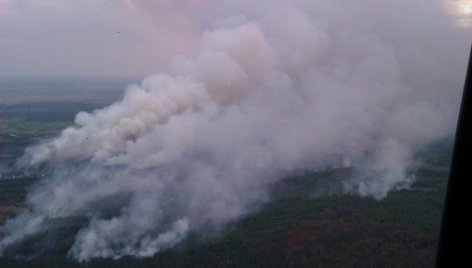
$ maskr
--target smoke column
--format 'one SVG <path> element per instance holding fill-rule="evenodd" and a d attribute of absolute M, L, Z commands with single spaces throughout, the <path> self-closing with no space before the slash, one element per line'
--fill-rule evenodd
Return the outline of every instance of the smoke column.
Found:
<path fill-rule="evenodd" d="M 16 243 L 48 229 L 53 220 L 84 216 L 88 222 L 77 234 L 68 254 L 81 262 L 96 257 L 119 258 L 126 255 L 146 257 L 176 245 L 190 232 L 219 227 L 263 205 L 268 199 L 268 186 L 296 168 L 317 170 L 350 165 L 364 172 L 345 183 L 345 192 L 382 199 L 390 190 L 408 187 L 414 179 L 406 175 L 406 168 L 414 152 L 429 143 L 452 134 L 456 121 L 460 91 L 464 77 L 468 44 L 467 37 L 440 8 L 440 2 L 421 0 L 382 1 L 302 0 L 280 1 L 177 1 L 125 1 L 131 11 L 152 18 L 153 10 L 165 7 L 179 18 L 186 16 L 200 32 L 194 56 L 175 55 L 167 71 L 145 78 L 140 85 L 129 85 L 122 100 L 92 113 L 80 112 L 75 119 L 75 126 L 66 129 L 57 137 L 29 148 L 19 162 L 25 169 L 46 164 L 53 173 L 31 190 L 27 197 L 28 208 L 0 228 L 0 255 Z"/>

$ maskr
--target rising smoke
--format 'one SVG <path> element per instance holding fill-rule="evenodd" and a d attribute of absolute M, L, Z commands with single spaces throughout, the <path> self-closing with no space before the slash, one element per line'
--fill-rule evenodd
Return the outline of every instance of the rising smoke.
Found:
<path fill-rule="evenodd" d="M 27 196 L 28 209 L 6 223 L 1 229 L 0 254 L 13 245 L 47 229 L 52 221 L 70 217 L 86 217 L 87 223 L 77 234 L 69 255 L 81 261 L 96 257 L 149 256 L 178 243 L 191 231 L 220 226 L 253 210 L 268 200 L 268 186 L 294 169 L 320 169 L 344 166 L 356 167 L 364 172 L 345 183 L 345 192 L 382 198 L 391 190 L 409 186 L 413 179 L 406 175 L 406 168 L 414 152 L 428 143 L 452 134 L 455 125 L 468 45 L 466 39 L 441 10 L 437 1 L 416 0 L 388 1 L 334 1 L 330 0 L 306 1 L 202 1 L 184 2 L 158 1 L 126 1 L 134 10 L 142 8 L 141 15 L 152 17 L 152 11 L 163 6 L 181 16 L 183 11 L 202 31 L 195 57 L 175 56 L 167 72 L 148 77 L 139 85 L 130 85 L 121 101 L 92 113 L 81 112 L 76 117 L 74 126 L 66 129 L 57 137 L 29 148 L 19 162 L 24 167 L 47 165 L 52 171 L 51 175 L 36 186 Z"/>

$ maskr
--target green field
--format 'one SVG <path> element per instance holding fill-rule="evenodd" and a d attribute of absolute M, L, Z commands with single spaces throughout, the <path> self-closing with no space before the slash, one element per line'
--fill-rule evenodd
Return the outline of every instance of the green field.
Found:
<path fill-rule="evenodd" d="M 84 111 L 91 112 L 99 108 L 103 107 L 106 103 L 85 103 L 74 101 L 62 102 L 41 102 L 10 104 L 0 104 L 0 178 L 19 177 L 15 172 L 6 172 L 6 174 L 2 174 L 6 166 L 12 166 L 17 158 L 23 154 L 25 148 L 40 141 L 40 140 L 50 138 L 59 134 L 61 130 L 73 124 L 75 116 L 79 111 Z"/>
<path fill-rule="evenodd" d="M 72 125 L 75 115 L 80 111 L 86 111 L 90 112 L 103 106 L 103 104 L 84 103 L 72 102 L 42 102 L 40 103 L 30 103 L 6 105 L 0 104 L 0 144 L 23 143 L 31 143 L 36 141 L 40 138 L 43 138 L 55 135 L 68 126 Z"/>
<path fill-rule="evenodd" d="M 0 258 L 0 267 L 220 267 L 433 267 L 445 192 L 452 145 L 451 138 L 429 146 L 417 154 L 414 167 L 409 171 L 416 176 L 416 181 L 410 189 L 391 192 L 388 197 L 380 201 L 340 193 L 338 185 L 352 173 L 351 169 L 339 169 L 320 172 L 307 172 L 289 177 L 274 185 L 272 189 L 272 200 L 257 212 L 227 226 L 219 232 L 212 232 L 193 234 L 175 248 L 160 253 L 151 258 L 139 259 L 128 257 L 119 260 L 97 259 L 81 264 L 68 259 L 65 254 L 73 239 L 73 234 L 77 227 L 77 221 L 59 225 L 54 233 L 44 234 L 63 247 L 49 252 L 46 256 L 30 259 Z M 0 203 L 1 221 L 17 212 L 23 206 L 22 201 L 28 188 L 36 179 L 31 177 L 13 180 L 0 180 Z M 28 241 L 22 246 L 26 250 L 35 241 Z M 319 195 L 327 189 L 331 191 L 331 195 Z"/>

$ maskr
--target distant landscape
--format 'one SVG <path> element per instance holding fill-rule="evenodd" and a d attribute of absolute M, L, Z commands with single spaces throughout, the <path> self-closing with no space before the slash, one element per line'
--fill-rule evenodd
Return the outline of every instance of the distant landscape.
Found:
<path fill-rule="evenodd" d="M 85 263 L 79 263 L 67 257 L 67 252 L 73 242 L 75 233 L 85 222 L 79 218 L 64 219 L 57 222 L 56 227 L 33 237 L 10 249 L 0 261 L 0 267 L 33 267 L 64 267 L 317 267 L 433 267 L 452 146 L 452 138 L 448 138 L 427 146 L 415 155 L 408 172 L 417 178 L 411 188 L 392 192 L 386 198 L 379 201 L 372 198 L 343 194 L 342 184 L 355 170 L 351 168 L 338 168 L 315 172 L 310 170 L 298 171 L 273 185 L 271 189 L 271 201 L 253 213 L 218 230 L 204 230 L 198 233 L 193 233 L 172 249 L 161 252 L 150 258 L 125 257 L 118 260 L 106 259 L 94 259 Z M 25 207 L 24 201 L 28 190 L 42 180 L 47 180 L 47 174 L 25 174 L 12 167 L 25 148 L 39 140 L 57 135 L 62 129 L 73 124 L 74 115 L 80 111 L 91 111 L 109 104 L 121 97 L 122 91 L 100 91 L 101 98 L 91 97 L 92 101 L 87 100 L 91 91 L 78 92 L 63 98 L 59 95 L 51 99 L 57 92 L 45 90 L 45 97 L 31 97 L 30 93 L 11 87 L 2 98 L 9 102 L 0 102 L 0 157 L 1 161 L 0 198 L 0 223 L 2 224 Z"/>
<path fill-rule="evenodd" d="M 114 102 L 121 98 L 127 85 L 132 83 L 132 79 L 110 79 L 60 78 L 56 78 L 55 77 L 1 77 L 0 82 L 1 89 L 0 96 L 0 177 L 9 176 L 5 171 L 6 167 L 11 165 L 23 152 L 26 147 L 42 139 L 53 137 L 66 127 L 72 125 L 76 114 L 81 111 L 91 112 Z"/>
<path fill-rule="evenodd" d="M 60 103 L 73 102 L 77 105 L 88 105 L 93 104 L 103 106 L 121 98 L 127 85 L 139 82 L 139 79 L 133 78 L 70 77 L 36 76 L 2 76 L 0 79 L 1 90 L 0 99 L 0 106 L 7 109 L 9 105 L 21 104 L 19 107 L 12 106 L 11 108 L 17 109 L 22 108 L 31 108 L 41 106 L 42 103 L 55 103 L 60 106 Z M 56 112 L 63 111 L 62 109 L 57 109 Z M 76 106 L 75 110 L 80 111 Z M 33 107 L 28 107 L 28 105 L 33 105 Z"/>

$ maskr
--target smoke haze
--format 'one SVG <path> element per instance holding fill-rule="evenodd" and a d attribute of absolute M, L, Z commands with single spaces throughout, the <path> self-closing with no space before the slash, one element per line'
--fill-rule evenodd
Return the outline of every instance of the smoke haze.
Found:
<path fill-rule="evenodd" d="M 26 196 L 29 208 L 1 227 L 0 253 L 28 237 L 48 229 L 51 221 L 71 217 L 86 217 L 87 223 L 77 234 L 69 255 L 81 261 L 96 257 L 151 256 L 180 242 L 191 231 L 219 227 L 263 205 L 268 199 L 269 186 L 292 170 L 303 169 L 319 170 L 334 167 L 355 167 L 361 173 L 344 183 L 345 192 L 382 199 L 392 190 L 408 187 L 414 179 L 405 173 L 413 154 L 424 145 L 452 134 L 455 126 L 470 37 L 470 29 L 458 28 L 441 8 L 439 1 L 323 1 L 230 1 L 125 1 L 128 12 L 136 12 L 144 19 L 155 18 L 165 9 L 167 13 L 158 23 L 173 25 L 172 31 L 186 32 L 192 25 L 192 52 L 173 56 L 167 71 L 147 77 L 138 85 L 129 85 L 121 101 L 92 113 L 80 112 L 75 119 L 75 126 L 66 129 L 57 137 L 27 149 L 19 164 L 27 169 L 46 165 L 53 171 Z"/>

